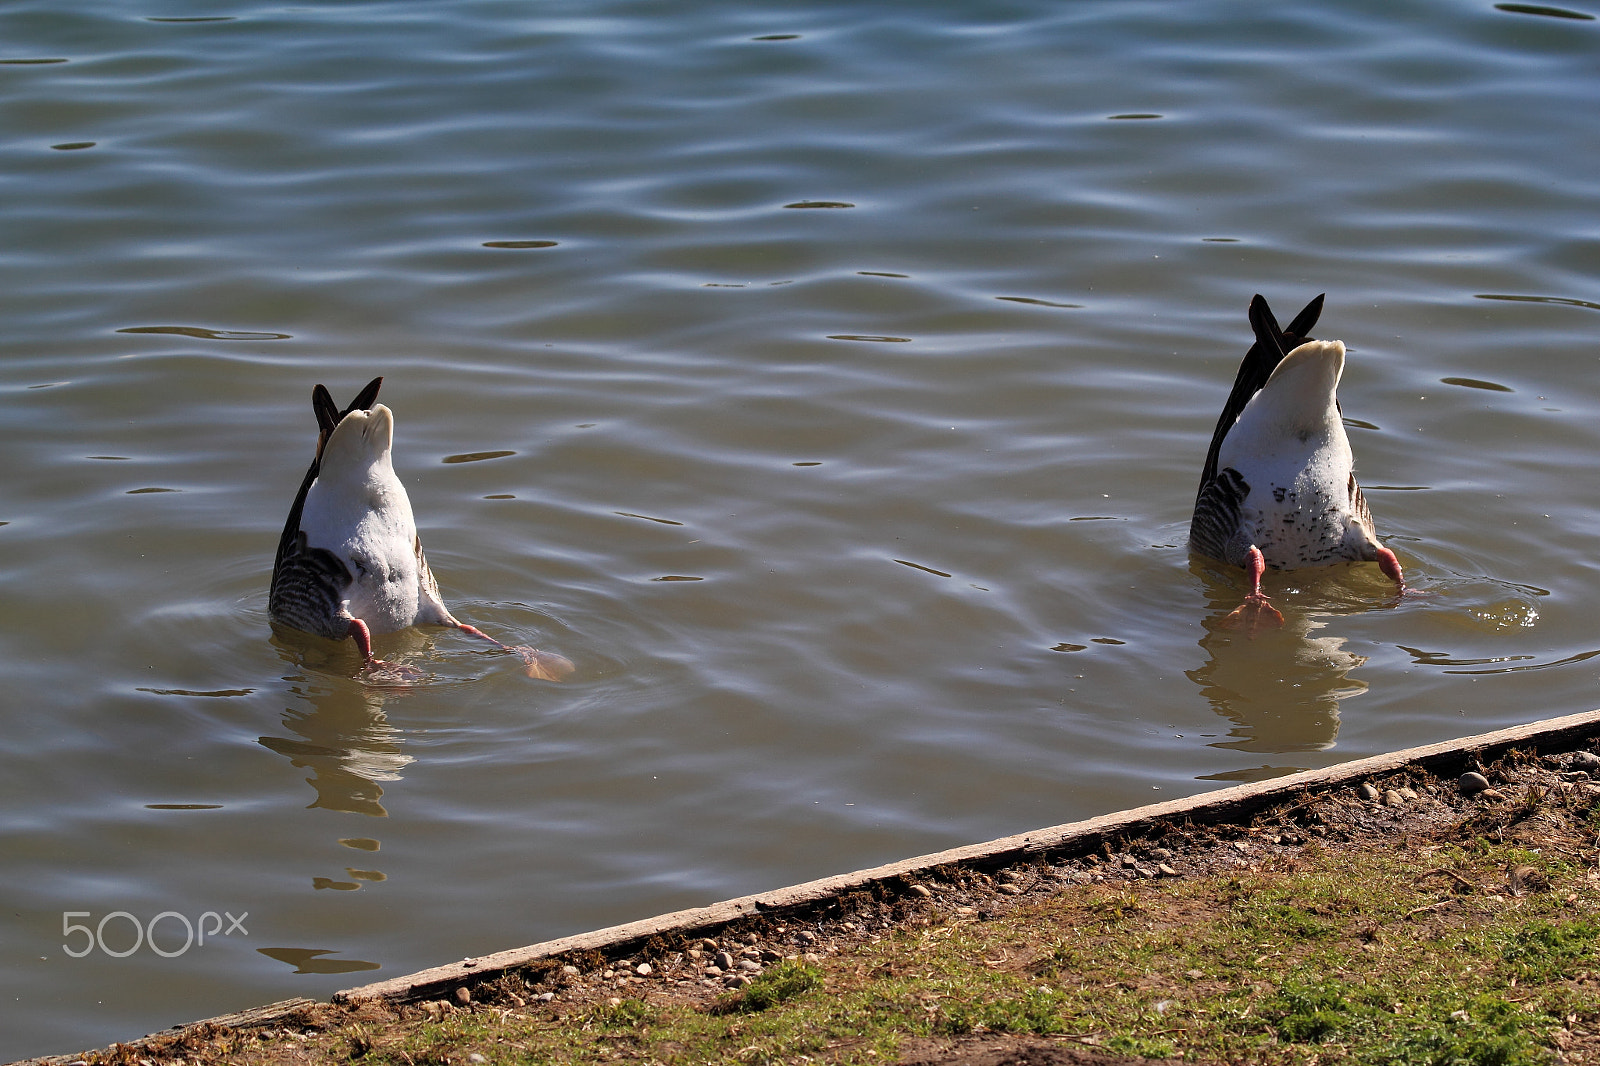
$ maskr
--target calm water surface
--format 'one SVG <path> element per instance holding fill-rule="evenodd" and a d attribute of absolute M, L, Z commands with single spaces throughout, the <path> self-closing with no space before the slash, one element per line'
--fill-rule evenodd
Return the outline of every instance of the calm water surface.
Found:
<path fill-rule="evenodd" d="M 1543 14 L 1475 0 L 1244 5 L 1218 2 L 799 3 L 456 0 L 436 3 L 18 0 L 0 12 L 0 597 L 0 1055 L 63 1052 L 218 1013 L 1124 807 L 1595 706 L 1600 322 L 1599 6 Z M 1244 308 L 1259 290 L 1285 319 L 1319 291 L 1329 295 L 1319 332 L 1352 348 L 1341 397 L 1377 521 L 1416 587 L 1402 600 L 1370 565 L 1269 580 L 1289 625 L 1250 643 L 1217 628 L 1244 588 L 1239 574 L 1186 557 L 1185 528 L 1205 445 L 1249 336 Z M 363 685 L 352 649 L 271 631 L 264 610 L 275 540 L 313 445 L 312 384 L 346 400 L 375 373 L 398 420 L 397 460 L 447 597 L 463 620 L 576 661 L 569 684 L 528 681 L 512 659 L 448 631 L 409 632 L 379 643 L 428 675 L 409 688 Z M 186 950 L 181 922 L 246 917 Z M 153 950 L 132 933 L 160 914 Z"/>

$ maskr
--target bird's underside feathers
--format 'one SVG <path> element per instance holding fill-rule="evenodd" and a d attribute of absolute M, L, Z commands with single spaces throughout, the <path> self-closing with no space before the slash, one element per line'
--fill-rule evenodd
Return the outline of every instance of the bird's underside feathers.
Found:
<path fill-rule="evenodd" d="M 1236 565 L 1246 565 L 1254 549 L 1272 569 L 1295 569 L 1346 560 L 1378 560 L 1380 552 L 1369 509 L 1352 472 L 1352 459 L 1335 394 L 1344 359 L 1344 346 L 1336 341 L 1314 341 L 1304 335 L 1314 326 L 1324 301 L 1320 295 L 1295 317 L 1288 332 L 1281 330 L 1262 296 L 1251 302 L 1250 318 L 1256 339 L 1243 361 L 1213 436 L 1197 497 L 1190 532 L 1191 550 Z"/>

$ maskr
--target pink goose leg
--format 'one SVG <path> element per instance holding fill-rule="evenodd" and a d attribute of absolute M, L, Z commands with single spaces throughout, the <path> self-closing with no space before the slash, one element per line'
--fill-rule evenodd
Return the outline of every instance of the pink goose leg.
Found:
<path fill-rule="evenodd" d="M 528 678 L 555 681 L 562 681 L 576 669 L 571 661 L 555 653 L 545 652 L 526 646 L 511 647 L 468 624 L 456 622 L 456 627 L 465 634 L 483 639 L 520 657 L 524 664 L 524 672 Z"/>
<path fill-rule="evenodd" d="M 1261 580 L 1266 568 L 1263 555 L 1258 548 L 1253 545 L 1249 548 L 1246 566 L 1250 579 L 1251 588 L 1243 603 L 1226 617 L 1223 624 L 1230 628 L 1243 628 L 1250 640 L 1268 628 L 1278 628 L 1284 626 L 1284 618 L 1261 591 Z"/>

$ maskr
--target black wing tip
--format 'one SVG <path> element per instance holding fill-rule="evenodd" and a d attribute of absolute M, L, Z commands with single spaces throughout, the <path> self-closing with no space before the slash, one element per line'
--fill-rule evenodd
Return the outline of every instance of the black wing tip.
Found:
<path fill-rule="evenodd" d="M 1319 294 L 1307 303 L 1295 316 L 1286 328 L 1280 327 L 1264 297 L 1258 293 L 1252 298 L 1249 309 L 1249 318 L 1257 343 L 1263 344 L 1269 352 L 1276 348 L 1280 358 L 1291 349 L 1310 339 L 1310 333 L 1319 318 L 1325 303 L 1326 293 Z"/>
<path fill-rule="evenodd" d="M 350 403 L 341 410 L 333 400 L 331 394 L 325 385 L 319 383 L 314 386 L 312 400 L 314 409 L 320 414 L 324 410 L 331 411 L 336 415 L 336 419 L 352 411 L 369 409 L 375 401 L 384 379 L 381 375 L 374 378 L 364 386 Z"/>
<path fill-rule="evenodd" d="M 1270 322 L 1277 333 L 1288 336 L 1307 337 L 1319 318 L 1324 306 L 1327 293 L 1319 294 L 1309 301 L 1294 317 L 1287 328 L 1280 328 L 1265 299 L 1259 292 L 1252 297 L 1249 307 L 1249 316 L 1254 327 L 1258 320 Z"/>
<path fill-rule="evenodd" d="M 1318 295 L 1307 304 L 1293 319 L 1285 332 L 1289 335 L 1309 340 L 1310 333 L 1320 316 L 1323 309 L 1326 293 Z"/>
<path fill-rule="evenodd" d="M 380 375 L 371 380 L 357 395 L 350 405 L 346 407 L 343 413 L 348 413 L 354 410 L 365 410 L 370 409 L 376 399 L 379 390 L 385 378 Z"/>
<path fill-rule="evenodd" d="M 337 406 L 325 386 L 320 383 L 314 386 L 312 397 L 313 410 L 318 423 L 319 431 L 323 436 L 332 431 L 341 416 Z"/>
<path fill-rule="evenodd" d="M 373 406 L 384 378 L 380 375 L 371 380 L 342 411 L 334 401 L 325 385 L 319 383 L 314 386 L 312 398 L 313 409 L 317 420 L 319 433 L 317 451 L 318 460 L 329 436 L 346 415 L 356 410 L 368 410 Z"/>
<path fill-rule="evenodd" d="M 1285 353 L 1283 342 L 1284 334 L 1264 298 L 1258 294 L 1251 301 L 1249 312 L 1249 319 L 1257 344 L 1273 357 L 1268 372 L 1282 359 Z"/>

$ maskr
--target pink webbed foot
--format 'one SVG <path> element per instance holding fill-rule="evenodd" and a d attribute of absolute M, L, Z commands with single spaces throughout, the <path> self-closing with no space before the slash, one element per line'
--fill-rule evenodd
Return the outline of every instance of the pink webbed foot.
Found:
<path fill-rule="evenodd" d="M 1241 605 L 1224 618 L 1223 625 L 1229 628 L 1244 629 L 1248 638 L 1253 639 L 1262 632 L 1270 628 L 1281 628 L 1284 624 L 1284 617 L 1270 602 L 1261 589 L 1261 580 L 1266 568 L 1264 557 L 1258 548 L 1252 545 L 1247 552 L 1246 567 L 1251 583 L 1250 591 Z"/>
<path fill-rule="evenodd" d="M 568 659 L 556 653 L 541 651 L 528 646 L 519 646 L 507 649 L 522 658 L 524 665 L 524 674 L 530 678 L 558 682 L 563 681 L 575 671 L 575 665 Z"/>
<path fill-rule="evenodd" d="M 473 626 L 457 622 L 458 629 L 467 634 L 486 640 L 500 648 L 517 655 L 523 660 L 525 675 L 532 679 L 562 681 L 574 672 L 575 666 L 571 661 L 555 653 L 540 651 L 528 646 L 508 646 Z"/>
<path fill-rule="evenodd" d="M 1246 597 L 1245 601 L 1226 616 L 1221 623 L 1226 627 L 1232 629 L 1243 629 L 1247 637 L 1252 639 L 1268 629 L 1281 628 L 1285 623 L 1283 615 L 1273 606 L 1265 595 L 1257 593 Z"/>
<path fill-rule="evenodd" d="M 348 625 L 347 633 L 355 642 L 364 662 L 363 670 L 369 679 L 378 683 L 409 683 L 422 679 L 425 675 L 421 670 L 407 665 L 376 659 L 372 654 L 370 630 L 361 619 L 353 618 Z"/>

